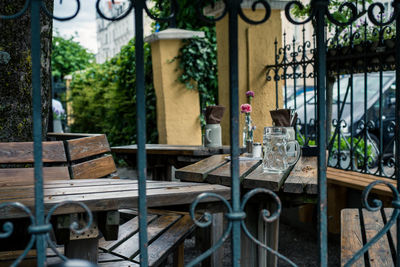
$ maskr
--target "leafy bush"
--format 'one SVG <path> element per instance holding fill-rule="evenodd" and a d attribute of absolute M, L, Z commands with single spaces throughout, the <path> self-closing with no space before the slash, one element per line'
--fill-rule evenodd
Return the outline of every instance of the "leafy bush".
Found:
<path fill-rule="evenodd" d="M 88 52 L 86 48 L 82 47 L 79 42 L 75 41 L 75 36 L 71 36 L 69 39 L 65 39 L 57 31 L 54 37 L 53 35 L 51 60 L 52 66 L 52 76 L 57 80 L 62 80 L 64 76 L 76 71 L 84 69 L 89 66 L 95 61 L 94 54 Z"/>
<path fill-rule="evenodd" d="M 82 72 L 74 74 L 71 86 L 72 94 L 71 96 L 74 122 L 71 128 L 73 132 L 106 133 L 111 145 L 117 145 L 132 144 L 136 142 L 136 76 L 135 55 L 134 38 L 129 43 L 129 44 L 123 47 L 120 53 L 109 61 L 102 64 L 96 64 Z M 150 46 L 145 44 L 144 52 L 145 62 L 146 106 L 147 143 L 157 143 L 156 106 L 155 93 L 153 83 L 151 59 Z"/>

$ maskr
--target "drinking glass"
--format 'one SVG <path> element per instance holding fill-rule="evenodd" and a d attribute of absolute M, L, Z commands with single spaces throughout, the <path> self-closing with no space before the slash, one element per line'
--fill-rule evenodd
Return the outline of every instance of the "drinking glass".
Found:
<path fill-rule="evenodd" d="M 284 127 L 264 127 L 263 144 L 263 158 L 262 163 L 264 172 L 268 172 L 279 173 L 286 171 L 290 167 L 297 163 L 300 157 L 301 151 L 299 143 L 295 140 L 291 140 L 291 135 L 288 128 Z"/>

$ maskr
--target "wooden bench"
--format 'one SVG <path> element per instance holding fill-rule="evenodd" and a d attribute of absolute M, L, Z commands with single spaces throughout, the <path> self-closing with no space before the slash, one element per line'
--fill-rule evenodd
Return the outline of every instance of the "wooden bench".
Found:
<path fill-rule="evenodd" d="M 378 180 L 385 181 L 392 184 L 396 187 L 396 182 L 395 180 L 357 172 L 353 171 L 344 170 L 328 167 L 326 173 L 328 185 L 328 231 L 335 234 L 340 234 L 340 218 L 341 210 L 348 207 L 349 193 L 350 190 L 355 190 L 360 193 L 371 183 Z M 382 184 L 379 184 L 372 189 L 371 193 L 378 195 L 383 202 L 385 206 L 389 205 L 392 197 L 392 193 L 388 187 Z M 361 202 L 361 194 L 359 198 Z"/>
<path fill-rule="evenodd" d="M 107 178 L 118 178 L 115 164 L 110 152 L 110 148 L 106 136 L 101 134 L 90 135 L 76 134 L 50 134 L 49 137 L 56 141 L 49 141 L 43 142 L 43 177 L 45 181 L 52 180 Z M 71 220 L 71 215 L 54 216 L 53 227 L 58 244 L 64 244 L 66 256 L 72 258 L 87 258 L 92 261 L 98 260 L 97 246 L 93 246 L 93 242 L 97 244 L 99 228 L 103 236 L 101 244 L 109 244 L 107 240 L 117 239 L 112 244 L 122 244 L 126 241 L 135 242 L 128 238 L 132 235 L 137 237 L 137 227 L 132 222 L 127 225 L 119 225 L 120 213 L 115 210 L 107 210 L 103 212 L 96 212 L 96 220 L 92 227 L 89 231 L 78 236 L 70 231 L 69 227 Z M 193 230 L 194 226 L 188 214 L 167 212 L 168 216 L 159 212 L 158 215 L 151 215 L 151 229 L 157 228 L 157 234 L 149 237 L 152 245 L 149 251 L 150 266 L 156 266 L 173 250 L 179 251 L 177 261 L 183 265 L 183 253 L 182 248 L 184 238 Z M 0 143 L 0 181 L 3 186 L 34 184 L 33 156 L 33 142 L 14 142 L 12 143 Z M 130 260 L 131 265 L 137 259 L 130 256 L 137 257 L 138 251 L 132 247 L 128 250 L 132 256 L 120 255 L 120 259 Z M 3 245 L 2 249 L 23 249 L 19 246 L 27 242 L 18 242 L 15 247 Z M 114 245 L 110 247 L 100 247 L 105 252 L 116 254 L 112 249 L 118 248 Z M 25 219 L 18 219 L 17 224 L 28 226 Z M 95 247 L 91 252 L 81 248 Z M 15 195 L 22 192 L 10 192 Z M 163 220 L 164 217 L 172 220 L 169 221 Z M 15 237 L 22 233 L 15 233 Z M 157 216 L 162 218 L 154 220 Z M 128 229 L 131 224 L 133 229 Z M 173 229 L 177 231 L 172 233 Z"/>
<path fill-rule="evenodd" d="M 370 212 L 364 209 L 344 209 L 341 213 L 341 266 L 347 263 L 353 256 L 357 252 L 380 231 L 390 218 L 393 210 L 388 208 L 374 212 Z M 394 262 L 396 257 L 395 253 L 396 243 L 396 227 L 394 223 L 389 231 L 379 239 L 376 243 L 369 247 L 368 251 L 355 262 L 353 266 L 369 266 L 384 267 L 395 266 Z"/>

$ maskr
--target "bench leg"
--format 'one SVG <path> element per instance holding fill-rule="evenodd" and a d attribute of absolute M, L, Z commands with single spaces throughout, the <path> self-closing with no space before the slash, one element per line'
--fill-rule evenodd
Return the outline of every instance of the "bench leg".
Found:
<path fill-rule="evenodd" d="M 199 246 L 202 252 L 206 251 L 216 243 L 222 235 L 223 231 L 223 213 L 217 213 L 213 215 L 213 221 L 211 226 L 206 228 L 198 228 L 196 236 L 196 245 L 200 245 Z M 222 266 L 223 254 L 223 246 L 222 246 L 213 253 L 213 254 L 202 262 L 202 266 L 218 267 Z"/>
<path fill-rule="evenodd" d="M 263 207 L 270 211 L 271 213 L 276 210 L 276 202 L 269 202 L 265 205 L 260 205 L 259 209 L 258 226 L 258 239 L 272 249 L 278 252 L 279 230 L 279 218 L 275 221 L 271 223 L 266 223 L 263 219 L 260 212 Z M 267 251 L 263 248 L 259 247 L 259 266 L 277 267 L 278 258 L 273 254 Z"/>
<path fill-rule="evenodd" d="M 98 238 L 94 238 L 90 239 L 85 239 L 69 240 L 65 245 L 65 255 L 67 258 L 74 259 L 83 259 L 92 262 L 97 263 L 98 259 Z"/>
<path fill-rule="evenodd" d="M 174 252 L 173 257 L 173 266 L 176 267 L 184 267 L 184 240 L 176 249 Z"/>

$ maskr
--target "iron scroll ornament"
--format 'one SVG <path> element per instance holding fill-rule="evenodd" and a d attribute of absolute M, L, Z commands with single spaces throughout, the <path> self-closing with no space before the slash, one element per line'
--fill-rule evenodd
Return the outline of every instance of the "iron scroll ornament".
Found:
<path fill-rule="evenodd" d="M 257 188 L 250 191 L 243 196 L 241 203 L 240 212 L 234 213 L 231 204 L 223 197 L 214 193 L 203 193 L 196 197 L 190 207 L 190 214 L 192 219 L 197 226 L 202 228 L 209 227 L 212 222 L 212 214 L 205 212 L 203 215 L 203 221 L 199 221 L 196 217 L 196 208 L 201 201 L 207 198 L 215 198 L 221 201 L 229 212 L 224 215 L 228 220 L 227 226 L 223 233 L 214 246 L 210 248 L 187 265 L 189 267 L 195 266 L 208 257 L 220 247 L 225 241 L 227 239 L 232 228 L 232 221 L 237 220 L 241 220 L 241 227 L 246 236 L 254 243 L 285 261 L 292 266 L 296 267 L 297 265 L 283 255 L 267 246 L 252 235 L 246 225 L 244 220 L 246 217 L 245 208 L 248 201 L 254 196 L 258 194 L 264 194 L 272 198 L 277 207 L 275 211 L 271 213 L 271 211 L 264 209 L 261 210 L 261 216 L 265 222 L 270 223 L 276 221 L 281 214 L 282 206 L 280 199 L 273 191 L 263 188 Z"/>
<path fill-rule="evenodd" d="M 45 224 L 41 225 L 36 225 L 35 221 L 35 217 L 30 210 L 30 209 L 23 204 L 18 202 L 6 202 L 0 204 L 0 210 L 5 209 L 17 209 L 22 211 L 29 218 L 30 224 L 28 228 L 28 232 L 31 236 L 29 241 L 22 253 L 17 258 L 10 266 L 13 267 L 18 266 L 21 262 L 27 255 L 30 250 L 32 249 L 36 239 L 36 235 L 42 234 L 41 235 L 45 234 L 45 241 L 57 256 L 61 258 L 64 262 L 69 259 L 63 255 L 57 250 L 56 246 L 50 237 L 50 233 L 52 229 L 52 224 L 51 226 L 50 220 L 53 214 L 56 210 L 62 206 L 69 205 L 74 205 L 78 206 L 83 209 L 88 219 L 84 226 L 80 228 L 76 222 L 71 222 L 69 229 L 73 232 L 77 234 L 81 234 L 85 231 L 89 229 L 93 222 L 93 218 L 92 214 L 90 210 L 84 203 L 71 201 L 65 201 L 55 205 L 51 208 L 46 216 L 45 220 Z M 2 226 L 2 232 L 0 232 L 0 239 L 5 239 L 11 236 L 14 230 L 14 225 L 11 221 L 6 221 Z"/>

